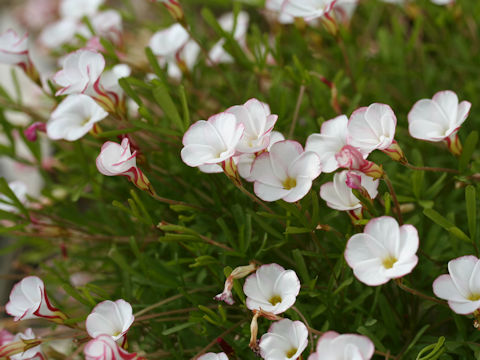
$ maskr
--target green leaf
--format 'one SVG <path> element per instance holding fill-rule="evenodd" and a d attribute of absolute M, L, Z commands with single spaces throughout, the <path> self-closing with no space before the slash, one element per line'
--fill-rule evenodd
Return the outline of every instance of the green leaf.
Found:
<path fill-rule="evenodd" d="M 7 198 L 11 200 L 13 205 L 28 219 L 30 218 L 27 210 L 25 207 L 19 200 L 15 194 L 11 189 L 8 184 L 4 177 L 0 178 L 0 193 L 4 194 Z"/>
<path fill-rule="evenodd" d="M 472 131 L 467 138 L 463 147 L 462 153 L 459 159 L 459 170 L 462 172 L 466 170 L 469 162 L 476 147 L 478 140 L 478 132 L 476 131 Z"/>
<path fill-rule="evenodd" d="M 162 330 L 162 335 L 166 336 L 178 332 L 182 330 L 190 327 L 196 325 L 196 323 L 194 322 L 188 322 L 186 323 L 180 324 L 170 328 L 163 331 Z"/>
<path fill-rule="evenodd" d="M 174 123 L 178 130 L 183 133 L 186 129 L 177 109 L 169 93 L 167 88 L 164 84 L 159 81 L 155 81 L 156 86 L 153 91 L 153 95 L 157 103 L 161 108 L 168 119 L 173 123 Z"/>
<path fill-rule="evenodd" d="M 469 232 L 471 240 L 474 242 L 476 237 L 477 211 L 476 206 L 476 189 L 473 185 L 468 185 L 465 190 L 466 206 L 468 222 Z"/>
<path fill-rule="evenodd" d="M 461 230 L 435 210 L 431 209 L 424 209 L 423 213 L 434 222 L 439 225 L 446 230 L 459 239 L 469 243 L 471 243 L 471 239 Z"/>

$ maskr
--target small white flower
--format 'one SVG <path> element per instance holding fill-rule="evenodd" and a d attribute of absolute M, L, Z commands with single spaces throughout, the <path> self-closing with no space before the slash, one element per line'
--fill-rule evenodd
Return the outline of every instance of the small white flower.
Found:
<path fill-rule="evenodd" d="M 94 15 L 97 11 L 99 7 L 103 4 L 104 0 L 81 0 L 83 1 L 75 0 L 62 0 L 60 4 L 60 13 L 63 18 L 72 18 L 80 20 L 82 17 Z"/>
<path fill-rule="evenodd" d="M 437 92 L 432 99 L 424 99 L 417 101 L 411 110 L 408 115 L 409 131 L 411 136 L 417 139 L 435 142 L 445 140 L 456 133 L 468 116 L 471 107 L 471 103 L 467 101 L 459 102 L 457 95 L 451 90 Z"/>
<path fill-rule="evenodd" d="M 348 241 L 345 253 L 345 258 L 358 280 L 370 286 L 377 286 L 386 283 L 392 279 L 401 277 L 411 272 L 418 262 L 418 257 L 415 255 L 419 245 L 419 240 L 417 231 L 415 227 L 411 225 L 407 225 L 399 226 L 397 222 L 394 218 L 387 216 L 372 219 L 365 227 L 364 232 L 352 236 Z"/>
<path fill-rule="evenodd" d="M 50 49 L 56 48 L 64 44 L 72 42 L 75 38 L 75 35 L 81 27 L 76 19 L 69 18 L 65 18 L 50 24 L 43 28 L 40 34 L 39 39 L 40 43 L 44 46 Z"/>
<path fill-rule="evenodd" d="M 11 291 L 9 301 L 6 306 L 5 309 L 8 314 L 14 317 L 14 321 L 33 319 L 39 317 L 50 319 L 52 320 L 64 317 L 64 315 L 60 313 L 58 309 L 54 308 L 50 303 L 46 293 L 44 284 L 42 280 L 35 276 L 30 276 L 25 278 L 15 285 Z"/>
<path fill-rule="evenodd" d="M 337 0 L 335 4 L 334 3 L 333 11 L 336 18 L 344 23 L 347 23 L 352 17 L 355 11 L 358 4 L 359 0 Z"/>
<path fill-rule="evenodd" d="M 375 180 L 371 177 L 357 171 L 350 171 L 347 170 L 335 173 L 333 182 L 329 182 L 321 186 L 320 191 L 320 197 L 327 202 L 327 206 L 333 209 L 341 211 L 347 211 L 361 209 L 362 205 L 359 199 L 354 195 L 351 187 L 347 185 L 347 176 L 352 174 L 360 177 L 361 181 L 361 186 L 366 189 L 371 199 L 374 199 L 378 193 L 377 189 L 379 184 L 379 180 Z"/>
<path fill-rule="evenodd" d="M 450 307 L 455 313 L 462 314 L 470 314 L 480 308 L 480 260 L 476 257 L 472 255 L 457 258 L 449 261 L 448 266 L 449 274 L 445 274 L 438 277 L 433 284 L 433 291 L 437 297 L 447 300 Z"/>
<path fill-rule="evenodd" d="M 255 180 L 251 175 L 252 166 L 254 161 L 259 154 L 249 153 L 245 153 L 235 158 L 237 167 L 238 169 L 239 175 L 247 181 L 252 182 Z M 270 137 L 269 144 L 266 151 L 270 151 L 272 145 L 278 142 L 285 140 L 284 136 L 280 132 L 272 131 L 269 136 Z"/>
<path fill-rule="evenodd" d="M 252 166 L 251 177 L 255 180 L 254 187 L 255 194 L 264 201 L 275 201 L 281 199 L 288 202 L 294 202 L 299 200 L 305 196 L 311 188 L 313 180 L 320 175 L 321 171 L 320 158 L 313 152 L 304 152 L 302 146 L 296 141 L 285 140 L 276 143 L 271 147 L 269 152 L 261 153 L 255 160 Z"/>
<path fill-rule="evenodd" d="M 224 352 L 220 353 L 215 353 L 209 352 L 211 353 L 207 353 L 197 358 L 199 359 L 196 360 L 228 360 L 228 358 L 226 354 Z"/>
<path fill-rule="evenodd" d="M 29 63 L 28 50 L 28 36 L 26 33 L 23 37 L 18 36 L 14 30 L 10 29 L 2 34 L 0 34 L 0 63 L 11 65 L 16 65 L 25 66 Z"/>
<path fill-rule="evenodd" d="M 283 313 L 293 305 L 300 290 L 300 282 L 296 274 L 293 270 L 286 270 L 278 264 L 273 263 L 260 266 L 255 273 L 249 276 L 244 283 L 243 291 L 247 297 L 246 302 L 247 308 L 251 310 L 261 310 L 275 314 Z"/>
<path fill-rule="evenodd" d="M 285 0 L 266 0 L 265 7 L 269 10 L 277 14 L 277 19 L 279 23 L 284 24 L 290 24 L 294 22 L 294 17 L 285 13 L 283 7 Z"/>
<path fill-rule="evenodd" d="M 94 126 L 98 122 L 108 116 L 108 113 L 89 96 L 81 94 L 73 94 L 64 99 L 52 113 L 47 125 L 47 134 L 49 138 L 55 140 L 64 139 L 70 141 L 75 141 L 87 134 Z"/>
<path fill-rule="evenodd" d="M 42 345 L 37 345 L 23 352 L 9 356 L 9 360 L 43 360 L 44 358 L 42 351 Z M 37 338 L 30 327 L 24 333 L 20 333 L 16 334 L 12 342 L 27 340 L 33 340 Z"/>
<path fill-rule="evenodd" d="M 27 201 L 27 192 L 28 194 L 27 186 L 21 181 L 13 181 L 8 183 L 8 185 L 19 201 L 24 205 Z M 15 213 L 19 211 L 16 206 L 12 204 L 10 199 L 4 195 L 0 193 L 0 210 Z"/>
<path fill-rule="evenodd" d="M 271 114 L 270 108 L 267 104 L 255 99 L 250 99 L 243 105 L 233 106 L 226 110 L 226 112 L 235 115 L 237 122 L 244 125 L 244 133 L 237 146 L 236 151 L 243 153 L 255 153 L 265 149 L 269 145 L 270 139 L 270 134 L 279 116 Z"/>
<path fill-rule="evenodd" d="M 110 335 L 115 340 L 122 338 L 128 331 L 134 321 L 134 317 L 132 314 L 132 308 L 130 304 L 123 299 L 119 299 L 114 302 L 109 300 L 104 301 L 98 304 L 87 317 L 86 322 L 86 329 L 88 334 L 93 338 L 94 338 L 102 334 Z"/>
<path fill-rule="evenodd" d="M 309 356 L 308 360 L 367 360 L 371 359 L 375 351 L 374 345 L 368 337 L 356 334 L 339 334 L 333 331 L 328 331 L 319 338 L 317 345 L 316 352 Z"/>
<path fill-rule="evenodd" d="M 110 10 L 103 11 L 94 15 L 89 19 L 96 36 L 104 37 L 110 41 L 115 44 L 121 44 L 123 26 L 122 23 L 122 18 L 119 12 L 112 9 L 108 9 Z M 92 33 L 85 24 L 78 29 L 79 34 L 83 36 L 88 39 L 92 37 Z"/>
<path fill-rule="evenodd" d="M 262 336 L 259 344 L 261 357 L 266 360 L 294 360 L 299 358 L 307 346 L 308 344 L 308 331 L 305 325 L 299 321 L 292 321 L 289 319 L 283 319 L 272 324 L 268 332 Z"/>
<path fill-rule="evenodd" d="M 249 14 L 241 10 L 236 19 L 233 13 L 228 13 L 223 15 L 218 19 L 218 23 L 225 32 L 231 33 L 233 37 L 239 44 L 243 48 L 246 44 L 246 37 L 249 21 Z M 231 56 L 223 47 L 225 43 L 225 39 L 220 39 L 209 52 L 209 59 L 214 63 L 229 63 L 233 62 L 233 58 Z"/>
<path fill-rule="evenodd" d="M 136 353 L 129 353 L 120 346 L 113 340 L 111 336 L 103 334 L 91 340 L 85 345 L 84 350 L 85 360 L 132 360 L 136 358 Z"/>
<path fill-rule="evenodd" d="M 377 149 L 382 150 L 388 149 L 393 142 L 397 123 L 396 117 L 392 109 L 388 105 L 384 104 L 375 103 L 367 107 L 360 108 L 353 112 L 348 123 L 348 144 L 353 146 L 361 151 L 362 153 L 367 154 Z"/>
<path fill-rule="evenodd" d="M 347 136 L 348 132 L 347 127 L 348 123 L 348 119 L 344 114 L 333 119 L 323 122 L 321 128 L 321 132 L 318 134 L 313 134 L 308 137 L 306 142 L 305 151 L 313 151 L 319 156 L 323 172 L 330 173 L 338 169 L 339 165 L 337 161 L 336 156 L 345 145 L 347 145 Z"/>
<path fill-rule="evenodd" d="M 109 96 L 114 97 L 116 102 L 122 101 L 123 96 L 124 94 L 123 90 L 119 84 L 119 80 L 126 77 L 130 76 L 131 72 L 131 68 L 125 64 L 117 64 L 109 70 L 103 72 L 100 79 L 100 84 L 102 88 Z"/>
<path fill-rule="evenodd" d="M 58 90 L 56 96 L 60 95 L 82 93 L 93 96 L 99 91 L 95 88 L 98 84 L 101 75 L 105 66 L 105 58 L 98 52 L 86 49 L 81 49 L 67 55 L 64 60 L 63 69 L 56 73 L 52 80 L 63 88 Z"/>
<path fill-rule="evenodd" d="M 237 145 L 244 132 L 244 128 L 243 124 L 237 123 L 235 116 L 232 114 L 224 112 L 213 116 L 206 121 L 202 120 L 198 121 L 191 126 L 184 135 L 183 142 L 184 147 L 181 152 L 183 162 L 192 167 L 203 165 L 219 164 L 231 158 L 235 153 Z"/>
<path fill-rule="evenodd" d="M 283 10 L 285 14 L 295 17 L 299 17 L 303 18 L 308 21 L 321 17 L 331 11 L 337 0 L 285 0 L 283 5 Z"/>

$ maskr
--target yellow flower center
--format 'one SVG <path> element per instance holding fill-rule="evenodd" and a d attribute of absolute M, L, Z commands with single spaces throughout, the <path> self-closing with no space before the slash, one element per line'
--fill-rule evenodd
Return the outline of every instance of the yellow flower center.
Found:
<path fill-rule="evenodd" d="M 275 295 L 270 298 L 269 302 L 274 306 L 277 304 L 282 302 L 282 298 L 280 296 L 276 295 Z"/>
<path fill-rule="evenodd" d="M 286 354 L 287 358 L 291 358 L 296 354 L 298 349 L 297 348 L 293 348 L 289 350 Z"/>
<path fill-rule="evenodd" d="M 472 301 L 476 301 L 480 300 L 480 294 L 476 293 L 472 293 L 468 298 L 468 300 Z"/>
<path fill-rule="evenodd" d="M 91 119 L 90 117 L 85 117 L 87 118 L 84 118 L 81 124 L 83 126 L 87 124 Z"/>
<path fill-rule="evenodd" d="M 295 187 L 296 187 L 296 179 L 295 179 L 288 177 L 282 184 L 284 188 L 284 189 L 289 190 Z"/>
<path fill-rule="evenodd" d="M 382 261 L 383 266 L 387 269 L 391 269 L 397 261 L 397 259 L 396 258 L 392 256 L 388 256 L 387 258 L 383 259 L 383 263 Z"/>

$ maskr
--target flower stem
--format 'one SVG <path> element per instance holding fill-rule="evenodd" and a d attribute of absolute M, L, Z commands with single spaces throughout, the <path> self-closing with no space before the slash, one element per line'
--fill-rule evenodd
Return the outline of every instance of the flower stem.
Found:
<path fill-rule="evenodd" d="M 226 330 L 218 336 L 204 348 L 193 357 L 192 360 L 196 360 L 199 357 L 204 354 L 217 343 L 217 339 L 219 338 L 223 338 L 234 330 L 239 327 L 244 323 L 247 321 L 243 318 L 242 320 L 238 322 L 231 327 Z"/>
<path fill-rule="evenodd" d="M 405 285 L 400 278 L 394 281 L 398 286 L 398 287 L 407 292 L 413 295 L 424 299 L 430 301 L 437 303 L 441 305 L 446 306 L 445 302 L 441 300 L 422 293 Z"/>
<path fill-rule="evenodd" d="M 301 105 L 305 93 L 306 87 L 304 84 L 302 84 L 299 91 L 296 104 L 292 122 L 291 125 L 288 135 L 289 138 L 292 138 L 297 123 Z"/>
<path fill-rule="evenodd" d="M 422 171 L 441 172 L 445 172 L 450 173 L 457 174 L 461 173 L 458 170 L 454 169 L 447 168 L 431 167 L 416 166 L 409 163 L 408 163 L 403 164 L 403 165 L 413 170 Z"/>
<path fill-rule="evenodd" d="M 267 205 L 260 199 L 246 189 L 244 188 L 242 184 L 238 184 L 235 182 L 234 181 L 235 186 L 244 194 L 246 195 L 252 200 L 257 203 L 261 206 L 268 212 L 271 214 L 275 214 L 275 212 Z"/>
<path fill-rule="evenodd" d="M 315 346 L 313 336 L 313 332 L 309 329 L 311 329 L 308 322 L 303 314 L 299 311 L 297 307 L 293 306 L 292 305 L 292 310 L 294 310 L 300 317 L 306 326 L 309 334 L 310 344 L 311 353 L 313 353 L 315 349 Z"/>
<path fill-rule="evenodd" d="M 388 188 L 393 200 L 395 207 L 398 219 L 400 225 L 404 224 L 399 202 L 392 184 L 386 172 L 384 172 L 383 178 Z"/>

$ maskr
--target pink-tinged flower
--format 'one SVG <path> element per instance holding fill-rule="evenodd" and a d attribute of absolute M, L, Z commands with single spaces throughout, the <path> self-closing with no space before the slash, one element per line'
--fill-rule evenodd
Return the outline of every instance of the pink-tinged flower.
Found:
<path fill-rule="evenodd" d="M 103 4 L 104 0 L 84 0 L 80 1 L 76 0 L 62 0 L 60 4 L 60 13 L 63 18 L 73 18 L 79 20 L 86 16 L 91 16 L 97 13 L 99 7 Z"/>
<path fill-rule="evenodd" d="M 79 23 L 76 19 L 68 18 L 64 18 L 57 21 L 46 26 L 41 32 L 39 38 L 40 43 L 44 46 L 50 49 L 54 49 L 64 44 L 72 42 L 75 38 L 75 35 L 80 28 L 81 27 Z"/>
<path fill-rule="evenodd" d="M 45 318 L 57 322 L 63 322 L 66 318 L 66 316 L 56 308 L 52 306 L 48 298 L 43 281 L 39 278 L 35 276 L 30 276 L 25 278 L 15 285 L 11 291 L 9 301 L 5 307 L 6 311 L 9 315 L 14 316 L 14 321 L 38 318 Z"/>
<path fill-rule="evenodd" d="M 234 269 L 230 275 L 226 279 L 223 292 L 215 296 L 214 299 L 218 301 L 223 301 L 229 305 L 233 305 L 234 301 L 232 293 L 233 283 L 235 279 L 239 279 L 243 278 L 256 270 L 256 264 L 250 264 L 246 266 L 240 266 Z"/>
<path fill-rule="evenodd" d="M 28 194 L 27 186 L 21 181 L 17 180 L 8 183 L 9 187 L 15 195 L 19 201 L 23 204 L 27 204 L 27 192 Z M 19 212 L 17 208 L 6 195 L 0 194 L 0 210 L 1 210 L 13 213 Z"/>
<path fill-rule="evenodd" d="M 294 17 L 285 13 L 283 6 L 285 0 L 266 0 L 265 6 L 267 10 L 269 10 L 275 13 L 276 13 L 278 22 L 282 24 L 290 24 L 294 22 Z"/>
<path fill-rule="evenodd" d="M 38 79 L 38 74 L 29 56 L 28 45 L 28 33 L 20 37 L 14 30 L 10 29 L 0 35 L 0 63 L 11 65 L 15 65 L 21 67 L 30 78 L 35 81 Z"/>
<path fill-rule="evenodd" d="M 15 336 L 6 330 L 5 329 L 1 329 L 3 330 L 0 330 L 0 346 L 2 346 L 13 341 L 15 337 Z"/>
<path fill-rule="evenodd" d="M 136 353 L 129 353 L 121 347 L 113 340 L 111 336 L 103 334 L 89 341 L 86 345 L 84 349 L 85 360 L 132 360 L 137 358 Z"/>
<path fill-rule="evenodd" d="M 311 188 L 313 180 L 320 175 L 321 171 L 320 158 L 313 152 L 304 152 L 302 146 L 296 141 L 285 140 L 276 143 L 271 147 L 269 152 L 261 153 L 255 160 L 252 166 L 251 177 L 255 180 L 254 187 L 255 194 L 264 201 L 275 201 L 281 199 L 287 202 L 294 202 L 299 200 L 305 196 Z"/>
<path fill-rule="evenodd" d="M 149 45 L 155 55 L 159 57 L 159 61 L 162 66 L 168 65 L 168 75 L 173 78 L 180 79 L 183 71 L 192 70 L 197 60 L 200 49 L 199 45 L 195 41 L 191 40 L 189 34 L 182 25 L 177 23 L 167 28 L 159 31 L 154 34 L 150 40 Z"/>
<path fill-rule="evenodd" d="M 226 354 L 224 352 L 220 353 L 216 353 L 210 352 L 211 353 L 207 353 L 197 358 L 199 359 L 196 360 L 228 360 L 228 358 Z"/>
<path fill-rule="evenodd" d="M 348 119 L 344 114 L 333 119 L 322 122 L 321 131 L 319 134 L 313 134 L 309 136 L 306 142 L 305 151 L 313 151 L 319 156 L 323 172 L 330 173 L 338 169 L 339 165 L 337 161 L 336 156 L 347 143 L 347 136 L 348 132 L 347 127 L 348 123 Z M 364 156 L 365 158 L 368 154 L 366 152 Z"/>
<path fill-rule="evenodd" d="M 102 334 L 110 335 L 115 340 L 122 338 L 128 331 L 134 321 L 134 317 L 132 314 L 132 308 L 130 304 L 123 299 L 119 299 L 114 302 L 109 300 L 104 301 L 98 304 L 87 317 L 86 322 L 86 331 L 93 339 Z"/>
<path fill-rule="evenodd" d="M 90 17 L 90 23 L 96 35 L 105 38 L 109 40 L 116 45 L 121 44 L 122 40 L 122 33 L 123 29 L 122 20 L 120 13 L 112 9 L 110 9 L 96 14 Z M 92 33 L 85 24 L 78 29 L 79 34 L 83 36 L 88 39 L 92 37 Z"/>
<path fill-rule="evenodd" d="M 30 125 L 27 129 L 24 130 L 24 134 L 27 140 L 33 142 L 37 141 L 37 132 L 46 132 L 46 124 L 42 122 L 34 122 L 34 123 Z"/>
<path fill-rule="evenodd" d="M 73 94 L 64 99 L 52 113 L 47 123 L 46 128 L 48 137 L 53 140 L 66 139 L 64 140 L 73 141 L 77 140 L 85 135 L 94 128 L 95 124 L 107 117 L 108 113 L 89 96 L 82 94 Z"/>
<path fill-rule="evenodd" d="M 328 331 L 320 337 L 317 343 L 316 352 L 309 356 L 308 360 L 350 360 L 354 359 L 363 360 L 367 360 L 371 359 L 375 351 L 373 342 L 366 336 L 355 334 L 341 334 L 341 335 L 334 331 Z"/>
<path fill-rule="evenodd" d="M 459 155 L 462 149 L 458 137 L 457 133 L 460 127 L 468 116 L 471 108 L 471 103 L 467 101 L 459 102 L 457 95 L 451 90 L 437 92 L 432 99 L 424 99 L 417 101 L 411 110 L 408 115 L 409 129 L 410 135 L 417 139 L 435 142 L 442 141 L 446 141 L 450 151 L 455 155 Z"/>
<path fill-rule="evenodd" d="M 261 337 L 259 345 L 262 358 L 266 360 L 294 360 L 299 358 L 307 346 L 308 344 L 308 331 L 306 326 L 300 321 L 292 321 L 289 319 L 283 319 L 272 324 L 268 332 Z"/>
<path fill-rule="evenodd" d="M 359 0 L 337 0 L 334 5 L 333 10 L 334 15 L 337 20 L 342 22 L 343 23 L 348 23 L 352 17 L 358 4 Z"/>
<path fill-rule="evenodd" d="M 118 64 L 114 66 L 109 70 L 104 71 L 100 79 L 100 87 L 106 95 L 113 101 L 114 106 L 118 109 L 124 114 L 126 110 L 124 91 L 119 84 L 119 80 L 126 77 L 130 76 L 131 72 L 131 68 L 125 64 Z"/>
<path fill-rule="evenodd" d="M 243 291 L 247 297 L 246 302 L 247 308 L 251 310 L 262 310 L 269 313 L 280 314 L 284 312 L 292 306 L 295 302 L 300 290 L 300 282 L 294 270 L 286 270 L 280 265 L 274 263 L 260 266 L 255 273 L 249 276 L 244 283 Z"/>
<path fill-rule="evenodd" d="M 480 260 L 476 257 L 472 255 L 457 258 L 449 261 L 448 266 L 449 274 L 445 274 L 438 277 L 433 284 L 433 291 L 437 297 L 447 300 L 450 307 L 455 313 L 462 314 L 468 314 L 472 313 L 480 308 Z"/>
<path fill-rule="evenodd" d="M 245 153 L 235 158 L 238 171 L 240 176 L 247 181 L 252 182 L 255 180 L 251 175 L 252 166 L 256 157 L 263 152 L 258 153 Z M 269 151 L 274 144 L 281 141 L 286 140 L 282 133 L 276 131 L 272 131 L 269 136 L 270 140 L 269 144 L 266 150 Z"/>
<path fill-rule="evenodd" d="M 270 134 L 279 116 L 271 114 L 269 105 L 256 99 L 250 99 L 243 105 L 233 106 L 226 110 L 226 112 L 235 115 L 237 122 L 244 125 L 244 132 L 236 148 L 237 151 L 243 153 L 255 153 L 260 151 L 266 149 L 270 142 Z"/>
<path fill-rule="evenodd" d="M 233 12 L 222 15 L 218 20 L 218 23 L 225 32 L 232 34 L 234 40 L 238 42 L 241 47 L 246 47 L 246 37 L 249 21 L 249 17 L 248 13 L 241 11 L 235 19 Z M 233 59 L 229 53 L 224 49 L 225 39 L 221 39 L 213 46 L 209 53 L 209 60 L 215 64 L 222 63 L 229 63 L 233 62 Z"/>
<path fill-rule="evenodd" d="M 349 240 L 345 252 L 345 258 L 348 264 L 353 270 L 355 275 L 358 280 L 370 286 L 377 286 L 386 283 L 391 279 L 398 278 L 410 273 L 416 265 L 418 261 L 416 254 L 419 244 L 419 240 L 417 231 L 415 227 L 411 225 L 405 225 L 399 226 L 395 219 L 387 216 L 374 218 L 366 225 L 363 233 L 355 234 Z"/>
<path fill-rule="evenodd" d="M 105 67 L 105 58 L 99 53 L 91 50 L 81 49 L 67 55 L 64 60 L 63 69 L 56 73 L 53 79 L 55 83 L 62 87 L 56 94 L 57 96 L 62 95 L 79 93 L 94 96 L 98 94 L 98 89 L 95 89 L 98 85 L 102 73 Z"/>
<path fill-rule="evenodd" d="M 350 145 L 345 145 L 339 152 L 335 154 L 336 160 L 340 168 L 346 168 L 350 170 L 357 170 L 363 173 L 376 179 L 381 178 L 384 173 L 382 167 L 368 160 L 364 159 L 364 155 L 357 149 Z"/>
<path fill-rule="evenodd" d="M 130 143 L 128 138 L 124 138 L 120 144 L 114 142 L 108 141 L 103 144 L 101 151 L 96 160 L 96 166 L 100 173 L 107 176 L 117 176 L 119 175 L 127 177 L 132 183 L 140 189 L 153 194 L 153 189 L 148 179 L 136 165 L 136 150 L 132 154 L 130 148 Z"/>
<path fill-rule="evenodd" d="M 41 360 L 45 359 L 42 353 L 41 345 L 42 341 L 37 339 L 31 328 L 29 328 L 23 333 L 19 333 L 14 336 L 3 329 L 2 332 L 8 333 L 6 337 L 5 337 L 0 345 L 0 358 L 7 358 L 13 360 Z"/>
<path fill-rule="evenodd" d="M 353 146 L 358 149 L 363 153 L 369 153 L 376 149 L 381 150 L 388 149 L 394 140 L 397 120 L 395 115 L 391 107 L 385 104 L 374 103 L 367 107 L 362 107 L 353 112 L 348 123 L 348 144 Z"/>
<path fill-rule="evenodd" d="M 335 210 L 344 211 L 361 210 L 362 206 L 361 202 L 353 193 L 352 188 L 360 190 L 365 189 L 369 198 L 374 199 L 378 194 L 377 188 L 379 184 L 379 180 L 375 180 L 371 177 L 367 176 L 361 172 L 344 170 L 335 174 L 333 182 L 329 182 L 321 186 L 320 191 L 320 197 L 327 202 L 327 206 Z"/>
<path fill-rule="evenodd" d="M 195 167 L 202 165 L 221 164 L 232 158 L 235 153 L 238 144 L 244 132 L 244 125 L 237 122 L 236 117 L 232 114 L 223 112 L 210 117 L 207 122 L 203 120 L 198 121 L 190 127 L 184 135 L 182 142 L 184 146 L 181 152 L 182 159 L 188 166 Z"/>
<path fill-rule="evenodd" d="M 330 12 L 335 4 L 337 0 L 285 0 L 283 5 L 283 10 L 285 14 L 295 17 L 299 17 L 303 18 L 308 21 L 324 16 Z"/>

